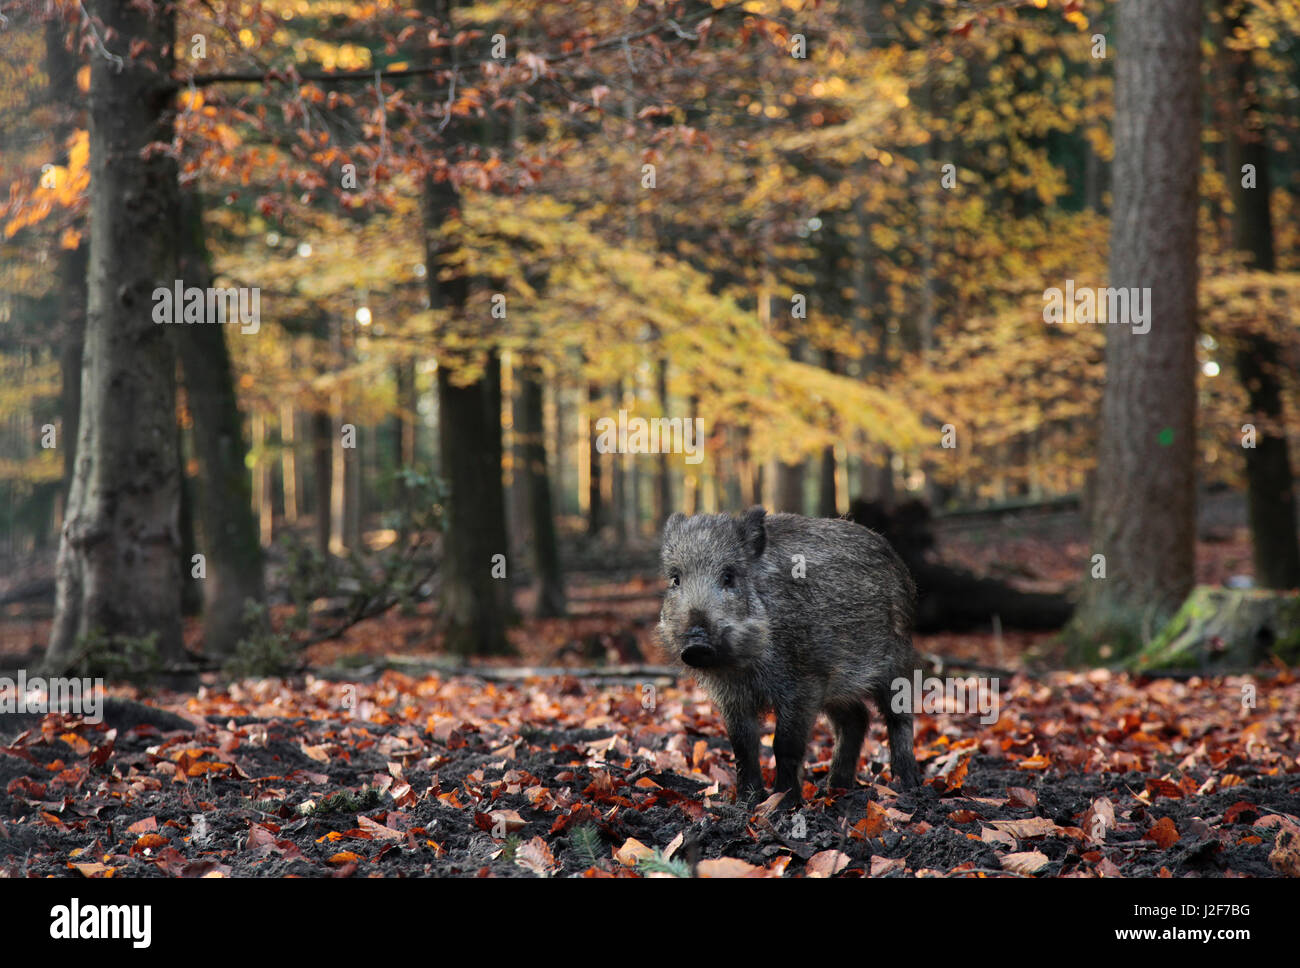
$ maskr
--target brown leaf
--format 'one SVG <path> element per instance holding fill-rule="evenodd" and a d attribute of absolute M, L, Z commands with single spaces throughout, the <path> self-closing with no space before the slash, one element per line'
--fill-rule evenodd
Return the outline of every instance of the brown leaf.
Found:
<path fill-rule="evenodd" d="M 999 861 L 1003 868 L 1022 875 L 1030 875 L 1040 870 L 1050 862 L 1049 858 L 1041 852 L 1035 850 L 1031 851 L 1006 854 L 999 857 Z"/>
<path fill-rule="evenodd" d="M 806 862 L 806 876 L 810 878 L 824 878 L 831 877 L 846 868 L 850 860 L 848 855 L 840 851 L 832 849 L 822 851 L 815 854 Z"/>
<path fill-rule="evenodd" d="M 871 860 L 870 877 L 880 877 L 896 870 L 906 870 L 906 864 L 904 858 L 888 858 L 873 854 Z"/>
<path fill-rule="evenodd" d="M 1104 796 L 1093 801 L 1082 820 L 1082 829 L 1092 841 L 1099 843 L 1105 840 L 1106 833 L 1114 828 L 1116 821 L 1114 807 L 1110 800 Z"/>
<path fill-rule="evenodd" d="M 515 858 L 515 863 L 519 866 L 532 871 L 540 876 L 547 876 L 557 868 L 557 863 L 548 845 L 539 835 L 517 847 Z"/>
<path fill-rule="evenodd" d="M 738 859 L 725 857 L 723 858 L 701 861 L 697 867 L 697 875 L 702 878 L 733 878 L 764 877 L 770 873 L 765 869 Z"/>
<path fill-rule="evenodd" d="M 76 870 L 84 876 L 89 878 L 112 877 L 114 873 L 114 869 L 102 863 L 70 863 L 68 866 Z"/>
<path fill-rule="evenodd" d="M 364 816 L 358 816 L 358 825 L 360 829 L 367 832 L 374 838 L 381 840 L 402 840 L 405 835 L 400 831 L 388 827 Z"/>
<path fill-rule="evenodd" d="M 1225 824 L 1253 824 L 1261 813 L 1260 808 L 1244 800 L 1238 801 L 1227 808 L 1224 813 L 1223 820 Z"/>
<path fill-rule="evenodd" d="M 985 827 L 981 829 L 980 838 L 984 843 L 991 844 L 1001 845 L 1013 850 L 1017 845 L 1017 840 L 1009 832 Z"/>
<path fill-rule="evenodd" d="M 1032 791 L 1023 787 L 1009 787 L 1007 791 L 1010 805 L 1032 809 L 1037 806 L 1038 800 L 1037 795 Z"/>
<path fill-rule="evenodd" d="M 1167 817 L 1162 817 L 1142 838 L 1153 841 L 1162 849 L 1167 849 L 1180 840 L 1180 836 L 1172 820 Z"/>
<path fill-rule="evenodd" d="M 127 832 L 135 835 L 139 835 L 151 832 L 156 831 L 158 826 L 155 816 L 150 816 L 132 824 L 127 828 Z"/>
<path fill-rule="evenodd" d="M 1178 785 L 1171 781 L 1163 778 L 1151 778 L 1146 781 L 1145 788 L 1147 793 L 1151 795 L 1152 799 L 1162 796 L 1175 799 L 1183 798 L 1184 792 Z"/>
<path fill-rule="evenodd" d="M 1054 835 L 1058 834 L 1060 830 L 1059 826 L 1050 819 L 1042 817 L 1034 817 L 1016 820 L 1005 820 L 989 821 L 994 828 L 1010 834 L 1019 839 L 1023 839 Z"/>
<path fill-rule="evenodd" d="M 634 838 L 628 838 L 623 845 L 614 852 L 614 858 L 621 864 L 628 867 L 635 867 L 641 857 L 653 856 L 654 850 Z"/>
<path fill-rule="evenodd" d="M 1283 876 L 1292 877 L 1300 877 L 1300 836 L 1290 830 L 1284 828 L 1279 830 L 1274 849 L 1269 854 L 1269 862 L 1273 869 Z"/>

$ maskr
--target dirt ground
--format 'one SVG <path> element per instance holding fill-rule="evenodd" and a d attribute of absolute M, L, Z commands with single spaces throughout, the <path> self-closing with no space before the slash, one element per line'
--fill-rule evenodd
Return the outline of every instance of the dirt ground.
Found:
<path fill-rule="evenodd" d="M 53 716 L 0 750 L 0 870 L 11 876 L 669 876 L 693 873 L 705 876 L 1272 876 L 1292 872 L 1300 820 L 1299 683 L 1261 678 L 1256 709 L 1234 705 L 1244 680 L 1136 681 L 1106 673 L 1058 674 L 1038 683 L 1019 676 L 1007 685 L 999 722 L 985 726 L 975 714 L 945 711 L 919 717 L 916 743 L 927 784 L 901 794 L 888 785 L 883 730 L 872 729 L 855 789 L 828 797 L 818 789 L 829 767 L 831 736 L 820 722 L 809 755 L 804 807 L 791 813 L 735 804 L 731 753 L 713 707 L 695 686 L 594 686 L 571 677 L 508 685 L 385 673 L 373 682 L 261 682 L 193 697 L 156 695 L 151 701 L 191 720 L 184 729 L 112 728 Z"/>

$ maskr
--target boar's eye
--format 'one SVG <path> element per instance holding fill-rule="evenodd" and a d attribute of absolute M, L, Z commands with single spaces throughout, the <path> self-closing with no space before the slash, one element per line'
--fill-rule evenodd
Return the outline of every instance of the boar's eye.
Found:
<path fill-rule="evenodd" d="M 722 572 L 720 579 L 721 587 L 728 588 L 734 587 L 736 579 L 736 574 L 732 569 L 728 568 Z"/>
<path fill-rule="evenodd" d="M 674 571 L 669 574 L 668 578 L 669 586 L 673 588 L 680 587 L 681 579 L 680 573 Z"/>

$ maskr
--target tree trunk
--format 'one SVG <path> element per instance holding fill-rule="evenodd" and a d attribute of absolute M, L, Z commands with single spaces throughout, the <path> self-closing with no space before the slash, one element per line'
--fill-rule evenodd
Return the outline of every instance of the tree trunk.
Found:
<path fill-rule="evenodd" d="M 172 142 L 173 128 L 170 118 L 175 14 L 171 7 L 144 8 L 105 0 L 87 0 L 87 12 L 121 53 L 143 43 L 143 52 L 116 65 L 100 55 L 92 58 L 90 104 L 91 229 L 85 352 L 77 459 L 57 564 L 56 612 L 46 662 L 52 670 L 75 661 L 79 639 L 93 631 L 110 637 L 155 635 L 159 659 L 168 663 L 181 655 L 178 510 L 181 478 L 176 443 L 175 364 L 166 329 L 153 321 L 153 291 L 176 280 L 178 186 L 176 164 L 165 152 L 146 152 L 150 144 Z"/>
<path fill-rule="evenodd" d="M 503 499 L 494 499 L 487 481 L 494 475 L 500 478 L 500 463 L 485 442 L 492 432 L 500 433 L 499 410 L 493 411 L 489 404 L 489 394 L 483 380 L 456 387 L 448 367 L 438 367 L 438 383 L 442 468 L 448 487 L 440 609 L 448 649 L 463 655 L 507 654 L 510 650 L 506 635 L 505 599 L 508 594 L 508 572 L 502 572 L 508 548 L 501 534 Z"/>
<path fill-rule="evenodd" d="M 609 461 L 611 473 L 610 489 L 611 493 L 610 508 L 610 515 L 613 525 L 615 544 L 620 547 L 625 545 L 627 537 L 627 500 L 628 454 L 616 451 L 610 455 Z M 624 398 L 622 381 L 614 384 L 615 413 L 623 407 Z"/>
<path fill-rule="evenodd" d="M 414 359 L 405 359 L 395 362 L 395 378 L 397 394 L 397 432 L 395 462 L 398 470 L 412 471 L 417 465 L 416 437 L 418 403 L 416 384 L 416 367 Z M 400 482 L 396 490 L 398 503 L 408 517 L 413 510 L 410 491 Z"/>
<path fill-rule="evenodd" d="M 488 352 L 484 375 L 466 385 L 457 385 L 449 361 L 442 359 L 437 372 L 441 466 L 448 488 L 444 531 L 440 613 L 448 649 L 463 655 L 509 654 L 513 650 L 505 634 L 512 612 L 507 557 L 509 553 L 502 474 L 502 443 L 500 361 L 494 349 Z M 451 321 L 462 323 L 469 292 L 469 279 L 459 272 L 444 279 L 443 268 L 459 248 L 455 239 L 448 236 L 443 226 L 456 215 L 461 200 L 453 183 L 431 179 L 425 184 L 423 211 L 430 304 L 435 311 L 444 310 Z M 423 0 L 422 9 L 446 18 L 449 4 Z"/>
<path fill-rule="evenodd" d="M 655 531 L 659 530 L 673 511 L 670 457 L 666 450 L 657 457 L 655 468 Z M 659 402 L 661 415 L 665 418 L 669 417 L 668 382 L 668 363 L 666 358 L 660 357 L 656 367 L 656 395 Z"/>
<path fill-rule="evenodd" d="M 784 462 L 777 462 L 775 503 L 777 511 L 804 514 L 804 479 L 805 467 L 804 463 L 789 464 Z"/>
<path fill-rule="evenodd" d="M 333 504 L 332 487 L 332 449 L 335 436 L 332 417 L 327 409 L 318 409 L 312 415 L 313 473 L 315 488 L 314 511 L 317 549 L 322 556 L 330 554 L 332 508 Z"/>
<path fill-rule="evenodd" d="M 826 445 L 820 454 L 818 509 L 818 515 L 827 518 L 834 518 L 839 516 L 836 485 L 837 465 L 834 445 Z M 837 362 L 835 354 L 828 350 L 823 352 L 823 365 L 829 372 L 836 373 Z"/>
<path fill-rule="evenodd" d="M 204 650 L 208 655 L 228 656 L 250 629 L 245 621 L 246 602 L 264 603 L 263 559 L 257 524 L 253 517 L 243 418 L 238 405 L 232 363 L 223 325 L 172 327 L 169 334 L 181 364 L 188 407 L 193 421 L 192 438 L 198 469 L 196 504 L 206 569 L 202 585 Z M 199 197 L 186 193 L 181 200 L 180 274 L 186 285 L 206 288 L 212 284 L 202 223 L 202 206 Z M 189 569 L 191 564 L 184 560 L 181 567 Z"/>
<path fill-rule="evenodd" d="M 1300 587 L 1300 545 L 1288 444 L 1284 431 L 1282 388 L 1278 372 L 1279 348 L 1263 335 L 1243 334 L 1236 355 L 1236 366 L 1249 400 L 1249 419 L 1259 425 L 1256 447 L 1243 448 L 1247 480 L 1248 515 L 1252 537 L 1255 575 L 1258 584 L 1265 588 L 1284 589 Z M 1248 257 L 1246 268 L 1264 272 L 1275 272 L 1267 135 L 1258 96 L 1258 81 L 1251 52 L 1225 48 L 1223 56 L 1227 60 L 1225 100 L 1229 111 L 1224 130 L 1227 176 L 1234 204 L 1231 220 L 1231 246 Z M 1229 37 L 1241 22 L 1238 2 L 1224 2 L 1224 33 Z M 1254 188 L 1245 188 L 1242 167 L 1252 165 L 1257 179 Z"/>
<path fill-rule="evenodd" d="M 63 450 L 64 464 L 61 494 L 65 517 L 74 469 L 81 400 L 82 358 L 87 296 L 88 247 L 84 238 L 84 225 L 79 225 L 83 236 L 74 249 L 57 249 L 58 267 L 57 318 L 60 350 L 62 434 L 59 440 Z M 46 58 L 49 90 L 56 114 L 52 132 L 54 164 L 68 165 L 67 141 L 76 129 L 75 119 L 81 96 L 76 86 L 75 77 L 81 59 L 66 46 L 67 25 L 61 17 L 52 14 L 45 24 Z"/>
<path fill-rule="evenodd" d="M 1104 627 L 1115 636 L 1118 648 L 1131 648 L 1146 627 L 1170 617 L 1192 588 L 1195 546 L 1195 360 L 1197 277 L 1197 177 L 1200 155 L 1200 5 L 1179 0 L 1123 0 L 1118 11 L 1113 222 L 1110 251 L 1110 286 L 1150 290 L 1147 333 L 1114 322 L 1107 326 L 1106 371 L 1096 485 L 1099 495 L 1091 523 L 1092 553 L 1105 555 L 1106 577 L 1089 580 L 1079 630 L 1087 638 Z"/>
<path fill-rule="evenodd" d="M 602 490 L 602 466 L 601 455 L 597 449 L 596 417 L 600 395 L 600 388 L 593 384 L 588 386 L 588 408 L 591 414 L 589 422 L 588 462 L 589 466 L 588 481 L 588 534 L 592 536 L 598 535 L 604 523 L 604 514 Z"/>
<path fill-rule="evenodd" d="M 281 404 L 280 420 L 281 442 L 282 447 L 281 460 L 281 472 L 284 503 L 284 516 L 286 524 L 291 525 L 296 524 L 298 518 L 300 489 L 296 448 L 297 443 L 296 408 L 290 399 Z"/>
<path fill-rule="evenodd" d="M 559 558 L 543 424 L 543 394 L 542 371 L 533 361 L 522 363 L 517 371 L 520 377 L 519 410 L 516 423 L 518 461 L 516 483 L 524 489 L 531 534 L 530 555 L 537 598 L 535 613 L 538 617 L 557 617 L 566 613 L 565 592 Z"/>

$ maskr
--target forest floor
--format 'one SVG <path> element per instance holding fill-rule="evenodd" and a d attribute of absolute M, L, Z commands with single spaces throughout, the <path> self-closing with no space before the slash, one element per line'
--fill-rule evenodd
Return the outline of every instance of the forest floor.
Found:
<path fill-rule="evenodd" d="M 696 683 L 646 668 L 642 674 L 595 676 L 589 659 L 660 661 L 650 641 L 659 592 L 658 580 L 645 574 L 575 581 L 571 618 L 523 624 L 514 639 L 522 655 L 464 675 L 420 666 L 419 657 L 438 658 L 427 614 L 389 614 L 314 650 L 312 675 L 208 685 L 193 694 L 110 689 L 173 714 L 141 725 L 117 706 L 101 725 L 52 714 L 0 744 L 0 875 L 21 876 L 964 876 L 969 877 L 1300 876 L 1300 682 L 1285 668 L 1222 678 L 1145 679 L 1112 672 L 1025 672 L 1020 656 L 1045 636 L 1011 632 L 932 636 L 917 641 L 920 651 L 1006 669 L 997 686 L 1001 715 L 994 723 L 950 696 L 917 716 L 915 748 L 926 779 L 917 791 L 891 786 L 883 728 L 874 723 L 853 791 L 823 791 L 833 739 L 820 721 L 808 753 L 803 808 L 788 813 L 766 804 L 736 805 L 731 751 L 716 710 Z M 1086 548 L 1069 536 L 996 527 L 994 537 L 970 526 L 942 537 L 944 558 L 1000 577 L 996 562 L 1016 561 L 1014 578 L 1029 588 L 1059 587 L 1076 573 Z M 1238 530 L 1200 543 L 1201 582 L 1249 572 L 1249 548 Z M 560 674 L 495 681 L 501 665 L 573 666 Z M 371 670 L 340 671 L 334 660 L 359 654 L 377 659 Z M 763 769 L 773 780 L 769 718 Z M 379 663 L 400 653 L 412 660 L 399 670 Z"/>

